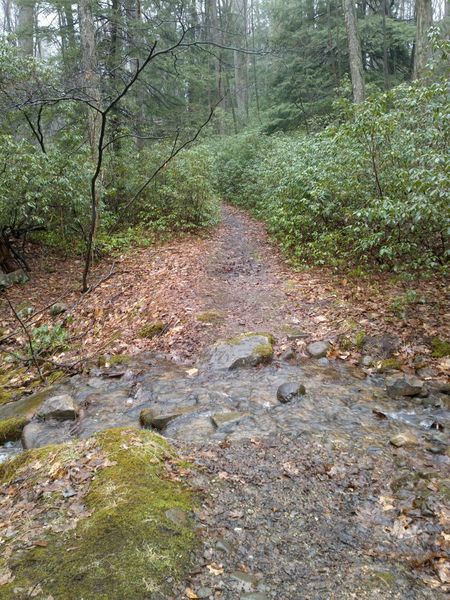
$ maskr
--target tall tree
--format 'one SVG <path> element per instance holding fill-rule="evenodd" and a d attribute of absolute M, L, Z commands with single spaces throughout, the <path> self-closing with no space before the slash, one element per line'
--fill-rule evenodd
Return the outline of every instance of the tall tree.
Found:
<path fill-rule="evenodd" d="M 414 55 L 413 79 L 419 79 L 423 77 L 426 70 L 427 64 L 431 56 L 431 46 L 428 39 L 428 33 L 433 21 L 433 15 L 432 0 L 416 0 L 416 37 Z"/>
<path fill-rule="evenodd" d="M 27 56 L 33 56 L 34 52 L 34 24 L 35 20 L 34 9 L 34 0 L 20 0 L 18 7 L 18 14 L 17 27 L 16 31 L 18 40 L 18 45 L 22 53 Z"/>
<path fill-rule="evenodd" d="M 363 67 L 361 45 L 357 25 L 356 13 L 354 0 L 343 0 L 343 4 L 348 42 L 350 71 L 353 91 L 353 99 L 355 103 L 360 103 L 364 101 L 365 97 L 365 86 L 364 71 Z"/>

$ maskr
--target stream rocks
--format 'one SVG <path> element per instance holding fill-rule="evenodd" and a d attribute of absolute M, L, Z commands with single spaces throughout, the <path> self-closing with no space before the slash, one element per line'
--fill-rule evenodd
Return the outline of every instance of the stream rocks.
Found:
<path fill-rule="evenodd" d="M 313 358 L 318 359 L 322 358 L 326 356 L 330 348 L 329 342 L 323 341 L 319 341 L 308 344 L 306 349 L 309 355 Z"/>
<path fill-rule="evenodd" d="M 285 404 L 293 401 L 298 399 L 307 392 L 303 384 L 293 383 L 284 383 L 278 388 L 277 393 L 277 398 L 280 403 Z"/>
<path fill-rule="evenodd" d="M 73 397 L 68 394 L 61 394 L 63 395 L 54 396 L 49 398 L 41 405 L 36 414 L 38 418 L 46 420 L 47 419 L 53 419 L 62 421 L 69 420 L 76 420 L 79 411 L 78 406 Z"/>
<path fill-rule="evenodd" d="M 253 367 L 263 364 L 270 363 L 273 357 L 273 350 L 274 340 L 272 336 L 264 333 L 247 333 L 232 339 L 218 342 L 208 353 L 207 361 L 211 369 L 226 369 L 230 370 Z"/>
<path fill-rule="evenodd" d="M 390 376 L 386 380 L 386 389 L 389 396 L 394 398 L 401 397 L 426 396 L 428 392 L 426 387 L 424 381 L 415 376 L 409 375 L 398 374 Z"/>

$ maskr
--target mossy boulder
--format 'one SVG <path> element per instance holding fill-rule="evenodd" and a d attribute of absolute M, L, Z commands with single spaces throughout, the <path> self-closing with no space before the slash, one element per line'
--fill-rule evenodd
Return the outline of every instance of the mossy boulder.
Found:
<path fill-rule="evenodd" d="M 242 368 L 254 367 L 263 364 L 270 363 L 273 357 L 274 351 L 274 338 L 270 334 L 262 333 L 246 333 L 236 337 L 216 343 L 208 352 L 207 361 L 212 369 L 226 369 L 231 370 Z"/>
<path fill-rule="evenodd" d="M 4 443 L 10 441 L 15 441 L 21 438 L 23 428 L 26 426 L 29 421 L 26 417 L 14 417 L 7 419 L 0 421 L 0 443 Z"/>
<path fill-rule="evenodd" d="M 10 501 L 3 506 L 5 522 L 16 531 L 16 535 L 6 537 L 0 560 L 0 574 L 4 583 L 0 588 L 0 598 L 29 597 L 30 591 L 38 589 L 43 598 L 98 600 L 152 600 L 171 593 L 173 583 L 183 579 L 189 568 L 197 542 L 192 520 L 195 500 L 188 486 L 180 481 L 186 472 L 168 442 L 158 435 L 147 431 L 120 428 L 107 431 L 87 440 L 28 451 L 0 467 L 0 488 L 8 489 Z M 19 518 L 17 508 L 21 502 L 28 504 L 27 519 Z M 185 514 L 184 520 L 170 518 L 174 511 Z M 173 477 L 178 468 L 179 476 Z"/>

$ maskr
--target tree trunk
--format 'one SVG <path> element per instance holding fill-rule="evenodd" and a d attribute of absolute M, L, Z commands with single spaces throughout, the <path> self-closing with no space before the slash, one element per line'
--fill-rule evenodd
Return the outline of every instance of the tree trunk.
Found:
<path fill-rule="evenodd" d="M 360 103 L 364 101 L 365 97 L 365 86 L 362 59 L 361 45 L 358 33 L 355 6 L 353 0 L 344 0 L 344 13 L 347 32 L 349 53 L 350 70 L 353 92 L 353 99 L 355 103 Z"/>
<path fill-rule="evenodd" d="M 428 32 L 432 24 L 432 18 L 433 14 L 432 9 L 432 0 L 416 0 L 416 35 L 414 55 L 413 79 L 422 79 L 425 73 L 427 64 L 431 56 L 431 47 L 428 38 Z"/>
<path fill-rule="evenodd" d="M 34 4 L 33 0 L 21 0 L 18 7 L 17 35 L 19 48 L 22 53 L 27 56 L 33 56 L 34 52 Z"/>

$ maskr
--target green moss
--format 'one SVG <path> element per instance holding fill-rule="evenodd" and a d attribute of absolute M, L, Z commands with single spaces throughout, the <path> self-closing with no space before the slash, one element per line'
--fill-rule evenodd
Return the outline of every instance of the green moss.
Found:
<path fill-rule="evenodd" d="M 244 340 L 253 337 L 259 336 L 263 337 L 267 337 L 270 345 L 275 344 L 276 340 L 272 334 L 265 332 L 247 332 L 226 340 L 227 343 L 232 344 L 239 344 Z"/>
<path fill-rule="evenodd" d="M 450 342 L 442 340 L 436 337 L 432 341 L 432 354 L 433 358 L 442 358 L 450 356 Z"/>
<path fill-rule="evenodd" d="M 376 364 L 377 370 L 381 373 L 383 373 L 392 370 L 400 370 L 401 366 L 399 361 L 395 358 L 388 358 L 390 359 L 386 359 L 379 361 L 378 360 Z"/>
<path fill-rule="evenodd" d="M 366 335 L 364 331 L 358 331 L 355 336 L 355 345 L 359 350 L 363 346 L 365 341 Z"/>
<path fill-rule="evenodd" d="M 223 319 L 223 314 L 219 312 L 213 311 L 206 311 L 208 312 L 200 313 L 197 317 L 197 321 L 204 323 L 213 323 L 219 321 Z"/>
<path fill-rule="evenodd" d="M 273 346 L 270 344 L 260 344 L 253 350 L 252 354 L 262 358 L 263 362 L 270 361 L 273 357 Z"/>
<path fill-rule="evenodd" d="M 346 336 L 342 336 L 339 341 L 339 346 L 342 350 L 347 351 L 351 349 L 353 345 L 353 344 L 352 340 L 348 337 Z"/>
<path fill-rule="evenodd" d="M 165 330 L 166 326 L 164 322 L 160 321 L 156 321 L 145 325 L 138 331 L 138 335 L 143 338 L 151 339 L 159 335 Z"/>
<path fill-rule="evenodd" d="M 8 419 L 0 421 L 0 444 L 9 441 L 15 441 L 20 439 L 23 429 L 28 422 L 29 422 L 27 418 L 23 417 L 13 417 Z"/>
<path fill-rule="evenodd" d="M 30 396 L 26 396 L 18 400 L 9 403 L 0 407 L 0 419 L 4 419 L 21 416 L 22 417 L 32 418 L 37 410 L 48 397 L 50 392 L 49 390 L 43 390 Z"/>
<path fill-rule="evenodd" d="M 110 466 L 99 470 L 91 481 L 90 488 L 83 501 L 92 515 L 79 521 L 75 529 L 64 534 L 46 536 L 47 546 L 35 548 L 15 555 L 8 566 L 15 577 L 14 581 L 2 587 L 2 598 L 14 597 L 13 588 L 30 589 L 40 584 L 43 597 L 51 596 L 57 600 L 71 600 L 76 589 L 76 597 L 88 600 L 121 600 L 128 598 L 135 600 L 149 600 L 160 598 L 160 593 L 169 593 L 167 579 L 181 580 L 187 573 L 193 551 L 197 543 L 190 516 L 195 504 L 190 489 L 166 475 L 165 463 L 176 463 L 176 458 L 171 448 L 163 438 L 147 431 L 112 429 L 96 436 L 96 440 L 108 457 Z M 16 476 L 24 466 L 49 448 L 27 452 L 4 468 L 3 481 Z M 62 452 L 71 453 L 72 459 L 81 443 L 50 448 L 57 456 L 44 462 L 38 475 L 40 481 L 44 478 L 48 463 L 63 462 Z M 174 511 L 186 517 L 174 521 L 172 515 Z"/>
<path fill-rule="evenodd" d="M 107 361 L 111 367 L 112 366 L 126 365 L 130 364 L 131 360 L 132 360 L 130 356 L 126 355 L 114 355 Z"/>

